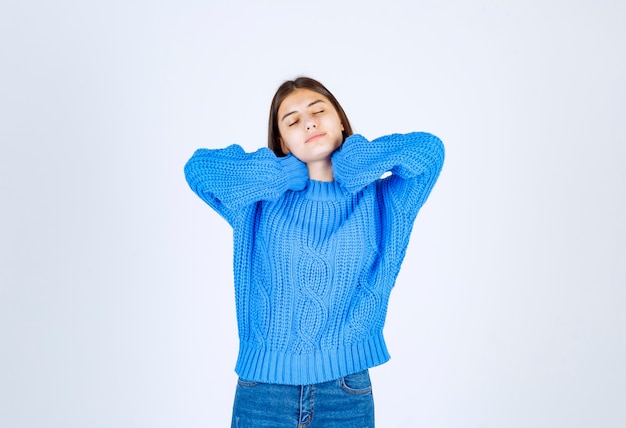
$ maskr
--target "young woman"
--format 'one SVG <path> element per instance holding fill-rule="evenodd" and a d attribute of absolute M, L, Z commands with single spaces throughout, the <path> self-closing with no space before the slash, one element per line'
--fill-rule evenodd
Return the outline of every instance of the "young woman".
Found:
<path fill-rule="evenodd" d="M 327 428 L 374 427 L 374 410 L 368 369 L 386 362 L 389 358 L 382 333 L 390 294 L 403 261 L 415 217 L 431 191 L 443 166 L 444 148 L 439 138 L 427 133 L 394 134 L 370 141 L 353 133 L 348 118 L 337 100 L 322 84 L 304 76 L 281 84 L 270 105 L 268 147 L 249 154 L 236 145 L 214 150 L 198 149 L 184 168 L 189 187 L 232 226 L 234 233 L 234 280 L 240 350 L 235 370 L 239 376 L 233 411 L 232 427 L 315 427 Z"/>

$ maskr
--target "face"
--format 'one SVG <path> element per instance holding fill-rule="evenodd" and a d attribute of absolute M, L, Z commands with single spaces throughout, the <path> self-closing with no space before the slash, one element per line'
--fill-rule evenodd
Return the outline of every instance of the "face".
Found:
<path fill-rule="evenodd" d="M 301 88 L 294 91 L 284 99 L 279 107 L 277 116 L 282 148 L 285 153 L 291 153 L 301 161 L 307 164 L 320 161 L 325 162 L 329 161 L 332 154 L 343 142 L 342 132 L 344 128 L 337 112 L 330 101 L 324 96 L 314 91 Z"/>

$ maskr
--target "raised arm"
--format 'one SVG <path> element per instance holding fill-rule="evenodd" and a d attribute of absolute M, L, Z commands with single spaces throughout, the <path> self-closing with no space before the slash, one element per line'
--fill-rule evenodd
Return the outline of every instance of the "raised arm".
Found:
<path fill-rule="evenodd" d="M 240 208 L 262 200 L 275 200 L 288 190 L 300 190 L 304 188 L 308 179 L 308 171 L 305 165 L 292 155 L 280 158 L 267 148 L 263 148 L 251 153 L 246 153 L 239 145 L 232 145 L 223 149 L 200 149 L 196 151 L 186 164 L 184 169 L 186 180 L 193 191 L 202 199 L 230 222 L 232 212 Z"/>
<path fill-rule="evenodd" d="M 406 204 L 419 207 L 424 202 L 438 177 L 443 165 L 444 157 L 444 147 L 440 139 L 432 134 L 424 133 L 411 133 L 407 134 L 394 134 L 378 138 L 370 142 L 361 135 L 355 135 L 348 137 L 340 149 L 332 156 L 334 179 L 351 192 L 355 192 L 375 181 L 387 172 L 391 172 L 392 176 L 386 179 L 385 188 L 395 196 L 404 199 Z"/>

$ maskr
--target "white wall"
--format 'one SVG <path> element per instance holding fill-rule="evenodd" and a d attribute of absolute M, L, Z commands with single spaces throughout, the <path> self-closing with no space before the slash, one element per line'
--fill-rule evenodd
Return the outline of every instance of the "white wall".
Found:
<path fill-rule="evenodd" d="M 626 128 L 625 5 L 618 1 L 360 1 L 56 1 L 6 1 L 0 7 L 0 424 L 8 428 L 87 427 L 228 427 L 236 377 L 233 370 L 237 350 L 231 268 L 231 234 L 228 226 L 187 188 L 181 168 L 195 148 L 240 144 L 250 151 L 264 145 L 270 97 L 282 81 L 303 73 L 323 81 L 341 101 L 357 131 L 370 138 L 393 132 L 430 131 L 446 143 L 447 159 L 439 182 L 417 220 L 408 256 L 391 299 L 386 334 L 393 360 L 373 372 L 378 427 L 395 427 L 611 427 L 626 427 Z"/>

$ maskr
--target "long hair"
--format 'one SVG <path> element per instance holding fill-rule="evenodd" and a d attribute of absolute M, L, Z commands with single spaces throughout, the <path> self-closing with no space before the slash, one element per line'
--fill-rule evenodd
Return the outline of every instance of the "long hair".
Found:
<path fill-rule="evenodd" d="M 311 78 L 302 76 L 293 80 L 285 81 L 277 90 L 272 100 L 269 117 L 268 128 L 268 147 L 279 157 L 283 157 L 287 155 L 282 149 L 280 132 L 278 126 L 278 111 L 280 106 L 284 99 L 297 89 L 309 89 L 322 95 L 328 99 L 337 112 L 344 129 L 342 133 L 344 140 L 353 133 L 350 123 L 342 107 L 332 93 L 323 85 Z"/>

